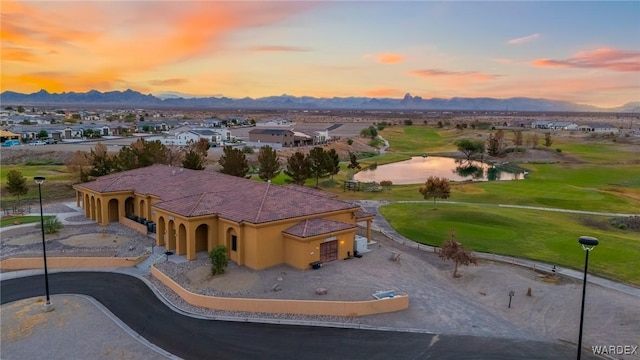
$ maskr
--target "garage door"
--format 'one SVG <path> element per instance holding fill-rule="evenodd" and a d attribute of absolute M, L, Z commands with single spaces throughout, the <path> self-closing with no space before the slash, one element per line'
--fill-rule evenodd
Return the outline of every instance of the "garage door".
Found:
<path fill-rule="evenodd" d="M 320 262 L 327 262 L 337 260 L 338 256 L 338 240 L 326 242 L 320 245 Z"/>

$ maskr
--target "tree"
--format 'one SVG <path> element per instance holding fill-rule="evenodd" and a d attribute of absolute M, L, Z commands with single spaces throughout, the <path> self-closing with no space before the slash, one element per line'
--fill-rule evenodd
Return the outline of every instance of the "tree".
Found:
<path fill-rule="evenodd" d="M 49 135 L 47 131 L 45 130 L 41 130 L 37 133 L 36 137 L 40 139 L 47 138 L 48 138 Z"/>
<path fill-rule="evenodd" d="M 226 174 L 239 177 L 245 177 L 248 172 L 249 166 L 245 154 L 239 149 L 232 148 L 231 146 L 225 146 L 223 150 L 223 154 L 218 161 L 221 166 L 220 172 Z"/>
<path fill-rule="evenodd" d="M 91 150 L 90 155 L 90 162 L 92 167 L 88 173 L 92 176 L 101 176 L 109 174 L 113 170 L 114 166 L 112 156 L 108 154 L 106 146 L 100 142 L 98 142 L 95 147 Z"/>
<path fill-rule="evenodd" d="M 191 145 L 190 148 L 191 149 L 195 151 L 201 155 L 201 157 L 206 158 L 208 155 L 208 151 L 210 147 L 210 144 L 208 140 L 200 137 L 199 141 Z"/>
<path fill-rule="evenodd" d="M 329 160 L 327 154 L 322 147 L 315 147 L 309 151 L 308 157 L 310 166 L 310 175 L 314 176 L 316 180 L 315 188 L 318 188 L 319 178 L 327 176 L 329 174 L 328 170 L 328 166 Z"/>
<path fill-rule="evenodd" d="M 17 111 L 20 113 L 23 113 L 25 111 L 24 107 L 20 105 L 20 106 L 17 107 Z"/>
<path fill-rule="evenodd" d="M 261 180 L 267 181 L 271 180 L 279 174 L 281 165 L 278 158 L 276 150 L 266 144 L 265 146 L 261 147 L 258 154 L 259 172 L 259 176 Z"/>
<path fill-rule="evenodd" d="M 285 171 L 284 171 L 286 175 L 292 179 L 286 181 L 299 185 L 304 185 L 305 180 L 310 177 L 310 162 L 308 157 L 305 157 L 305 155 L 298 151 L 291 156 L 287 160 L 287 167 Z"/>
<path fill-rule="evenodd" d="M 518 130 L 514 131 L 514 137 L 513 141 L 515 146 L 518 147 L 518 146 L 522 146 L 523 142 L 523 137 L 522 132 L 521 130 Z"/>
<path fill-rule="evenodd" d="M 371 138 L 372 139 L 378 136 L 378 132 L 377 128 L 373 126 L 370 126 L 367 128 L 362 129 L 360 135 L 363 137 Z"/>
<path fill-rule="evenodd" d="M 413 125 L 413 121 L 409 119 L 405 119 L 407 120 L 404 120 L 404 125 L 409 126 Z"/>
<path fill-rule="evenodd" d="M 84 182 L 88 181 L 88 173 L 87 169 L 91 164 L 90 158 L 90 154 L 77 149 L 67 160 L 65 164 L 71 173 L 78 173 L 80 182 Z"/>
<path fill-rule="evenodd" d="M 335 149 L 330 149 L 327 153 L 326 151 L 327 157 L 327 171 L 331 177 L 331 179 L 333 179 L 333 175 L 335 175 L 339 173 L 340 169 L 340 160 L 339 155 Z"/>
<path fill-rule="evenodd" d="M 544 144 L 547 148 L 551 146 L 553 142 L 552 138 L 551 137 L 551 133 L 547 132 L 544 136 L 545 136 L 545 140 Z"/>
<path fill-rule="evenodd" d="M 220 274 L 224 273 L 225 269 L 228 265 L 227 248 L 223 245 L 217 245 L 209 254 L 211 262 L 211 275 Z"/>
<path fill-rule="evenodd" d="M 20 171 L 16 170 L 10 170 L 7 174 L 7 182 L 5 187 L 7 191 L 10 194 L 18 197 L 18 203 L 20 199 L 20 196 L 24 195 L 28 193 L 28 188 L 26 183 L 27 181 L 26 177 L 24 177 Z"/>
<path fill-rule="evenodd" d="M 471 251 L 463 247 L 461 243 L 456 241 L 455 236 L 455 230 L 451 230 L 450 235 L 450 239 L 444 241 L 442 245 L 440 250 L 439 257 L 446 260 L 451 260 L 455 262 L 453 277 L 458 277 L 457 270 L 459 264 L 467 266 L 470 264 L 477 264 L 477 261 Z"/>
<path fill-rule="evenodd" d="M 184 159 L 182 163 L 182 166 L 187 169 L 200 170 L 204 170 L 204 160 L 200 153 L 199 153 L 194 150 L 188 150 L 185 155 Z"/>
<path fill-rule="evenodd" d="M 380 184 L 385 191 L 390 191 L 391 189 L 392 183 L 393 185 L 392 181 L 388 180 L 384 180 L 380 182 Z"/>
<path fill-rule="evenodd" d="M 425 199 L 429 198 L 433 198 L 434 206 L 436 205 L 436 198 L 445 199 L 450 197 L 450 184 L 448 179 L 443 177 L 442 178 L 438 177 L 430 176 L 427 180 L 424 187 L 420 187 L 419 191 Z"/>
<path fill-rule="evenodd" d="M 498 156 L 503 153 L 504 145 L 504 130 L 499 130 L 494 134 L 490 134 L 487 143 L 487 151 L 490 156 Z"/>
<path fill-rule="evenodd" d="M 477 140 L 462 139 L 455 142 L 456 148 L 466 156 L 467 160 L 470 160 L 473 155 L 478 154 L 482 154 L 485 150 L 485 146 L 483 141 Z"/>
<path fill-rule="evenodd" d="M 357 157 L 355 153 L 351 152 L 349 155 L 350 162 L 347 166 L 347 167 L 350 171 L 350 179 L 352 179 L 353 175 L 356 171 L 361 169 L 361 167 L 358 161 L 357 162 Z"/>

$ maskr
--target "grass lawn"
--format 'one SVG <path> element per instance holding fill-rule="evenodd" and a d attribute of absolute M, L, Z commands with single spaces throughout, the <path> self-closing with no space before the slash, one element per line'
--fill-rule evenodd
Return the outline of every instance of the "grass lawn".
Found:
<path fill-rule="evenodd" d="M 464 246 L 475 251 L 507 255 L 537 260 L 579 270 L 584 266 L 584 254 L 577 241 L 579 236 L 584 235 L 594 236 L 600 240 L 600 244 L 590 257 L 590 271 L 604 277 L 640 286 L 640 233 L 620 230 L 607 226 L 611 217 L 591 216 L 519 209 L 506 209 L 489 206 L 475 206 L 438 204 L 435 210 L 432 203 L 414 203 L 412 204 L 392 204 L 381 207 L 380 211 L 395 229 L 404 236 L 420 243 L 438 246 L 449 237 L 450 228 L 456 230 L 457 238 Z"/>
<path fill-rule="evenodd" d="M 40 222 L 41 219 L 40 216 L 16 216 L 14 217 L 10 217 L 4 218 L 0 220 L 0 228 L 15 225 L 13 224 L 17 221 L 21 224 L 35 223 Z M 53 216 L 44 216 L 45 220 L 52 217 Z"/>
<path fill-rule="evenodd" d="M 14 170 L 20 171 L 26 179 L 29 190 L 27 194 L 19 197 L 25 204 L 29 202 L 37 201 L 38 197 L 38 187 L 33 180 L 33 176 L 44 176 L 46 179 L 42 185 L 43 199 L 45 202 L 49 199 L 56 199 L 74 197 L 75 193 L 71 187 L 71 181 L 77 177 L 67 171 L 67 167 L 63 165 L 44 165 L 30 166 L 22 164 L 20 165 L 3 165 L 0 169 L 0 185 L 2 188 L 2 197 L 3 209 L 6 205 L 15 203 L 17 198 L 8 194 L 4 188 L 6 184 L 6 178 L 9 171 Z"/>

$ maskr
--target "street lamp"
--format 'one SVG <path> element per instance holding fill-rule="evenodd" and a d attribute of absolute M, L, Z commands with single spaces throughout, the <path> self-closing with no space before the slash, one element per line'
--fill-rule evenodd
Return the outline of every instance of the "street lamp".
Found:
<path fill-rule="evenodd" d="M 583 327 L 584 310 L 587 276 L 588 262 L 589 252 L 593 250 L 598 243 L 598 241 L 596 238 L 588 236 L 579 236 L 579 242 L 586 254 L 585 260 L 584 275 L 583 286 L 582 299 L 580 321 L 579 334 L 577 354 L 577 359 L 580 360 L 581 358 L 582 337 Z"/>
<path fill-rule="evenodd" d="M 53 308 L 50 299 L 49 291 L 48 274 L 46 255 L 45 235 L 44 220 L 43 214 L 42 199 L 41 184 L 45 181 L 45 177 L 39 176 L 35 176 L 34 181 L 38 184 L 39 196 L 40 209 L 41 221 L 42 242 L 43 252 L 44 268 L 45 280 L 46 298 L 45 307 L 45 312 L 50 312 Z"/>

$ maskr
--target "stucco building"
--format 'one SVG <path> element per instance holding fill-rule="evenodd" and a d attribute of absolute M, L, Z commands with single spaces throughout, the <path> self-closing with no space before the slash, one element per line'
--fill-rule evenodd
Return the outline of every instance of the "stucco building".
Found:
<path fill-rule="evenodd" d="M 358 224 L 366 225 L 369 239 L 371 221 L 375 215 L 364 212 L 358 205 L 336 199 L 334 195 L 313 189 L 294 185 L 277 185 L 235 177 L 215 172 L 190 170 L 161 165 L 154 166 L 103 176 L 94 181 L 75 185 L 78 205 L 83 207 L 86 216 L 104 225 L 110 222 L 120 222 L 135 228 L 137 223 L 129 219 L 133 215 L 151 220 L 155 225 L 155 243 L 191 260 L 201 251 L 210 251 L 217 245 L 227 246 L 230 260 L 253 269 L 262 269 L 285 263 L 300 269 L 308 268 L 315 261 L 325 262 L 345 258 L 354 251 L 354 240 Z"/>

